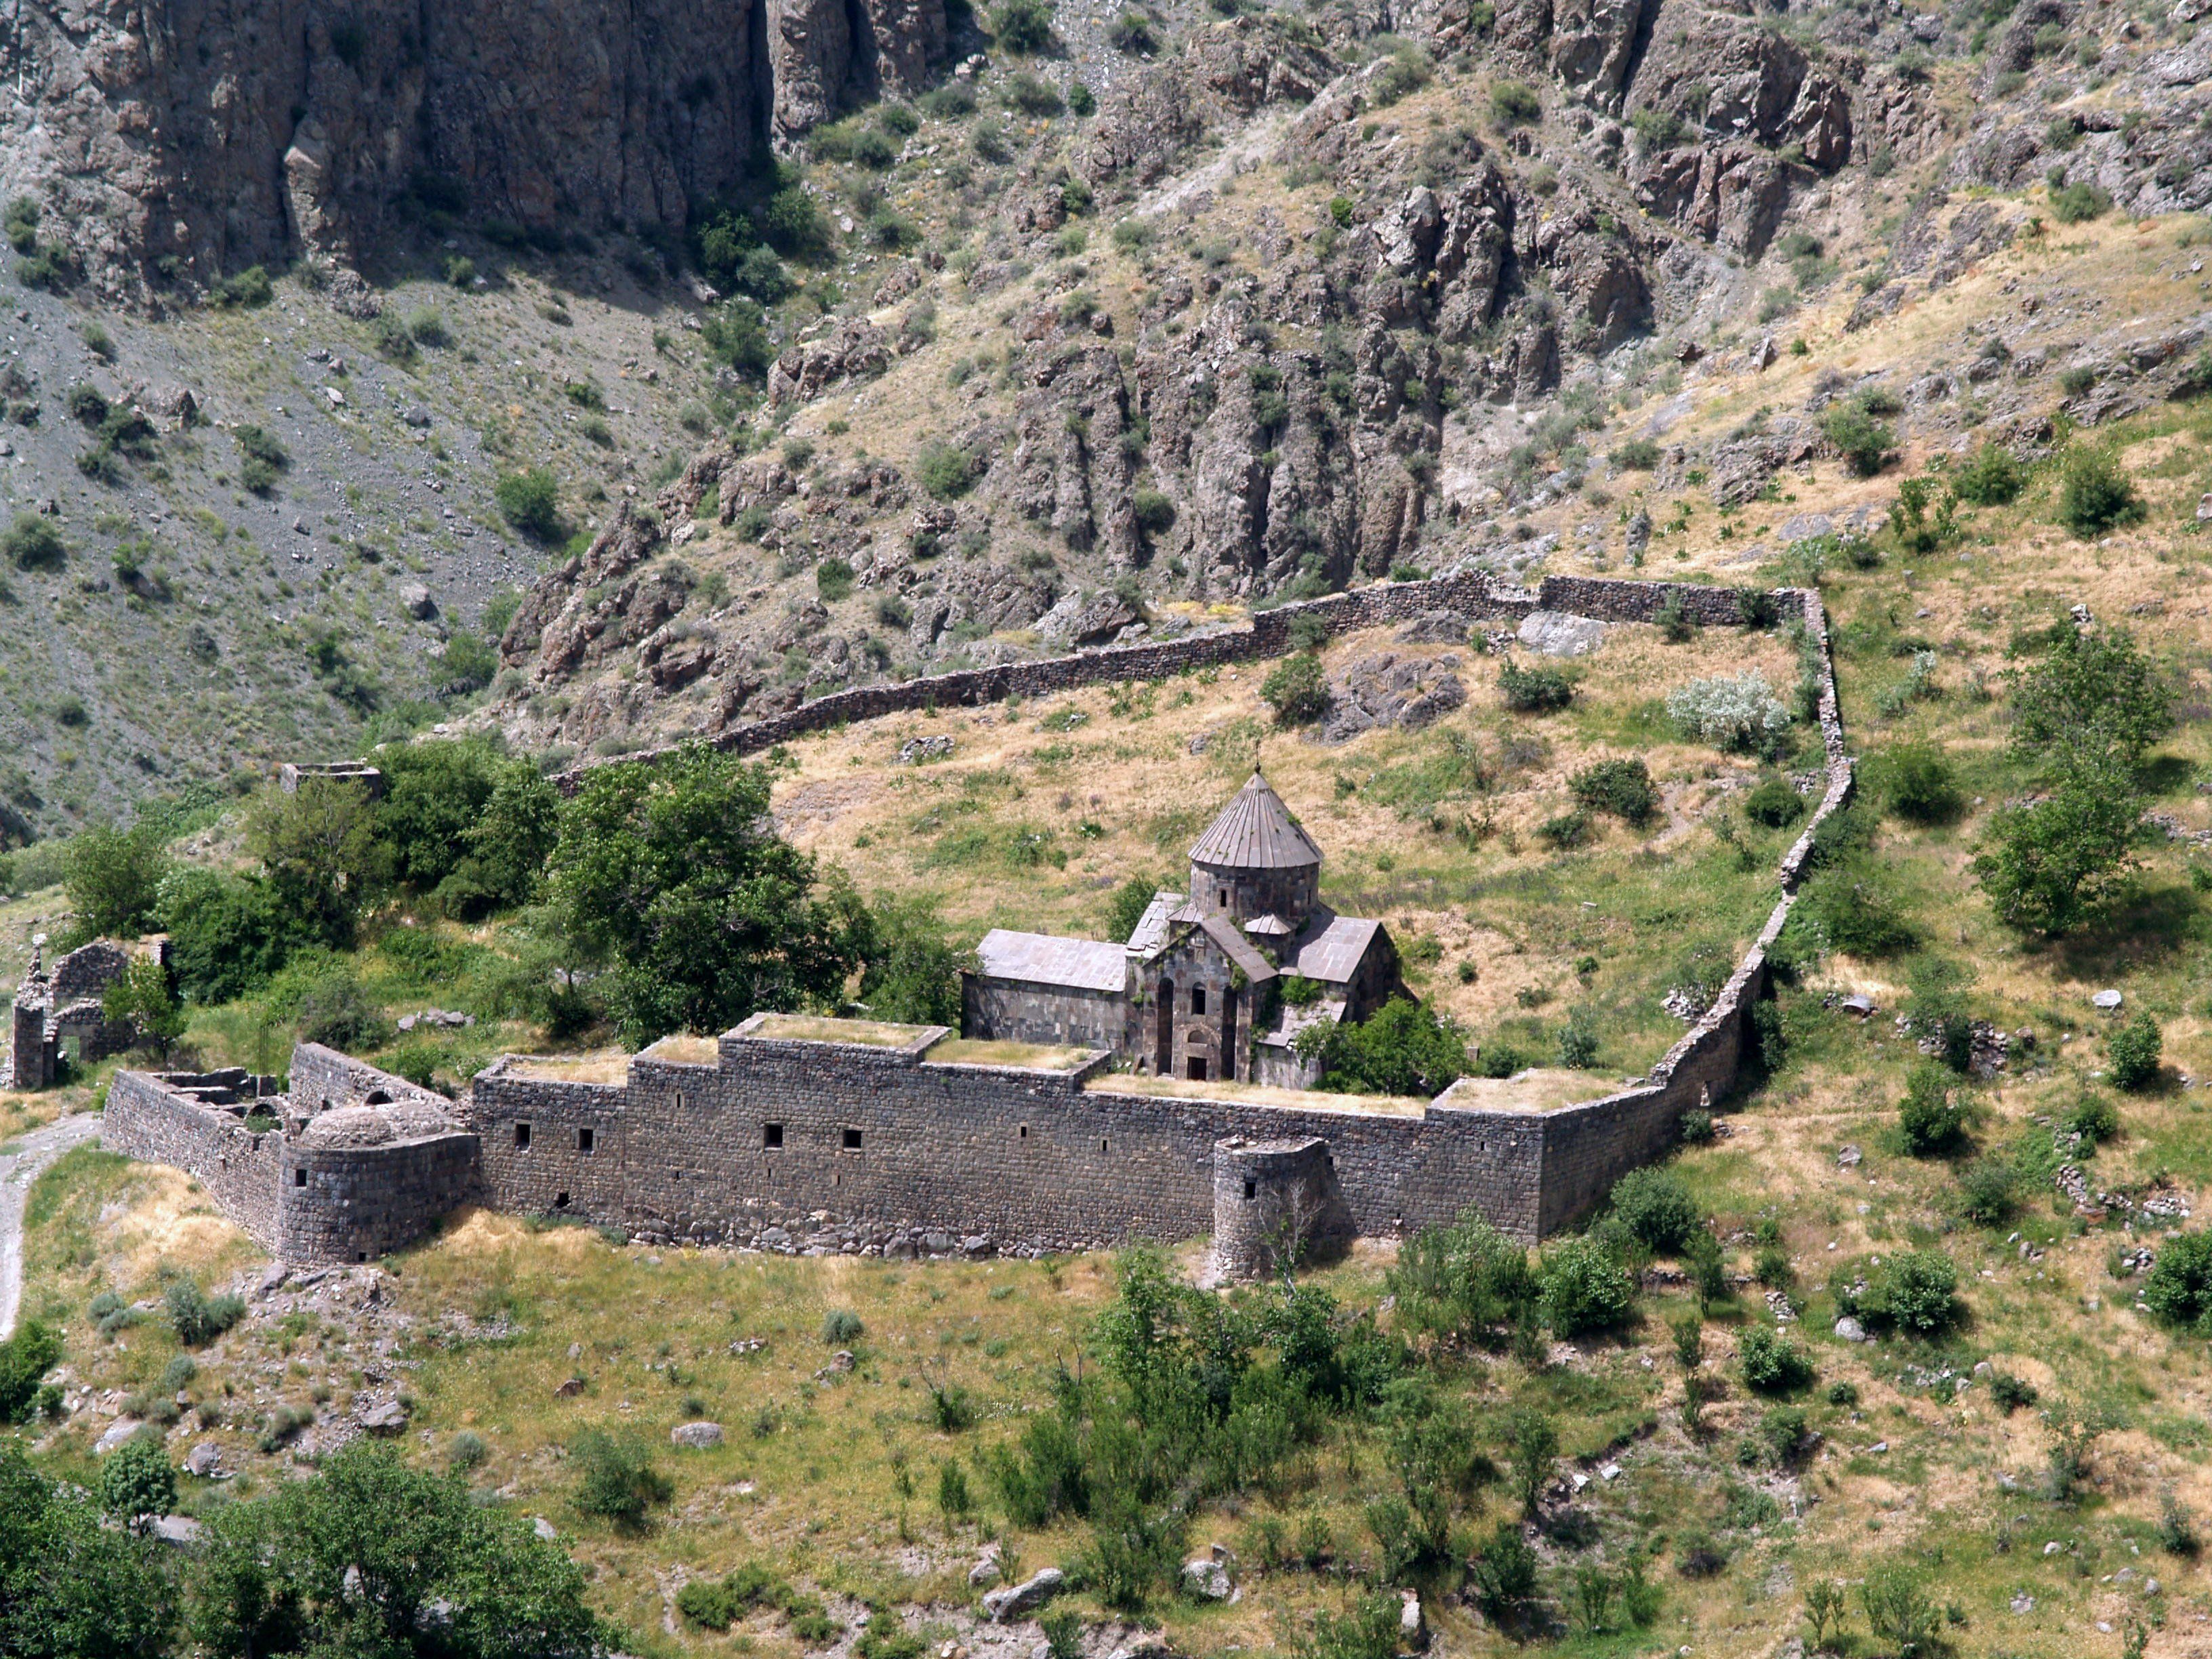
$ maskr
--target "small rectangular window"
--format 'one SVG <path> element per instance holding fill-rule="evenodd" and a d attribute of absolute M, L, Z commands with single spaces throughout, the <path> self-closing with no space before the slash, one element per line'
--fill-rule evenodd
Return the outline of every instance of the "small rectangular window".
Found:
<path fill-rule="evenodd" d="M 842 1149 L 856 1151 L 862 1148 L 863 1131 L 857 1127 L 846 1127 L 842 1132 Z"/>
<path fill-rule="evenodd" d="M 779 1149 L 784 1146 L 784 1125 L 780 1122 L 769 1122 L 763 1125 L 763 1145 L 765 1149 Z"/>
<path fill-rule="evenodd" d="M 581 1127 L 578 1130 L 577 1145 L 580 1152 L 586 1154 L 592 1153 L 594 1149 L 594 1130 L 590 1127 Z"/>
<path fill-rule="evenodd" d="M 1246 1201 L 1253 1201 L 1256 1197 L 1256 1183 L 1255 1180 L 1248 1178 L 1243 1183 L 1243 1197 Z"/>
<path fill-rule="evenodd" d="M 307 1173 L 304 1168 L 295 1169 L 295 1188 L 305 1188 L 307 1183 Z"/>
<path fill-rule="evenodd" d="M 514 1146 L 519 1150 L 527 1149 L 531 1143 L 531 1126 L 526 1122 L 517 1122 L 514 1126 Z"/>
<path fill-rule="evenodd" d="M 1018 1130 L 1018 1139 L 1027 1139 L 1030 1132 L 1028 1125 L 1021 1125 Z"/>
<path fill-rule="evenodd" d="M 1194 1015 L 1204 1015 L 1206 1011 L 1206 998 L 1205 987 L 1193 987 L 1190 1000 L 1190 1012 Z"/>
<path fill-rule="evenodd" d="M 674 1096 L 674 1105 L 676 1109 L 680 1112 L 685 1109 L 685 1099 L 684 1092 L 680 1091 L 676 1091 Z"/>

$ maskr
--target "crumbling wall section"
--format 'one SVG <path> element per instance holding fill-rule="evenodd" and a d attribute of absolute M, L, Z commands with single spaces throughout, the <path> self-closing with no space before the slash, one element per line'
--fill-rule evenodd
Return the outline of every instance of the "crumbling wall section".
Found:
<path fill-rule="evenodd" d="M 273 1129 L 257 1133 L 232 1113 L 204 1104 L 156 1075 L 119 1070 L 110 1083 L 102 1122 L 102 1145 L 131 1158 L 175 1166 L 201 1183 L 223 1214 L 266 1249 L 279 1250 L 278 1194 L 283 1161 L 283 1136 Z"/>

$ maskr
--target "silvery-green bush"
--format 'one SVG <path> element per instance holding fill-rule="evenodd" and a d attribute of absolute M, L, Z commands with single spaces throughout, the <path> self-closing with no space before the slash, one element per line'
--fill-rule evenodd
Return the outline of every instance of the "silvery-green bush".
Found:
<path fill-rule="evenodd" d="M 1758 752 L 1771 747 L 1792 723 L 1790 710 L 1776 696 L 1762 673 L 1753 671 L 1736 678 L 1723 677 L 1693 681 L 1670 693 L 1667 703 L 1668 715 L 1685 732 L 1723 750 Z"/>

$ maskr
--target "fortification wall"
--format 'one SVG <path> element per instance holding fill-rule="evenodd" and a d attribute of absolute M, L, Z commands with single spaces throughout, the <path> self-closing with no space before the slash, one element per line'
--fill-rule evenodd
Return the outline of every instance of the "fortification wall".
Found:
<path fill-rule="evenodd" d="M 439 1110 L 450 1110 L 450 1102 L 398 1076 L 319 1043 L 303 1042 L 295 1045 L 291 1062 L 290 1096 L 304 1115 L 329 1108 L 358 1105 L 377 1096 L 391 1101 L 416 1099 Z"/>
<path fill-rule="evenodd" d="M 307 1263 L 364 1261 L 404 1247 L 434 1231 L 477 1187 L 479 1140 L 473 1133 L 453 1134 L 371 1147 L 317 1148 L 268 1136 L 280 1144 L 281 1164 L 271 1184 L 276 1195 L 275 1252 L 284 1261 Z"/>
<path fill-rule="evenodd" d="M 102 1143 L 107 1149 L 142 1161 L 166 1164 L 184 1170 L 205 1188 L 222 1213 L 266 1249 L 279 1250 L 278 1198 L 283 1163 L 283 1138 L 276 1130 L 255 1133 L 227 1112 L 213 1109 L 170 1088 L 150 1074 L 125 1070 L 114 1074 L 107 1095 L 102 1124 Z"/>
<path fill-rule="evenodd" d="M 907 1053 L 836 1043 L 766 1042 L 730 1036 L 719 1067 L 635 1060 L 619 1113 L 606 1111 L 619 1090 L 526 1078 L 499 1066 L 477 1079 L 471 1117 L 483 1139 L 486 1201 L 522 1213 L 565 1210 L 654 1239 L 753 1244 L 769 1232 L 807 1231 L 817 1211 L 890 1233 L 988 1234 L 999 1249 L 1056 1249 L 1205 1233 L 1212 1225 L 1215 1142 L 1324 1138 L 1359 1231 L 1383 1235 L 1452 1217 L 1471 1204 L 1531 1237 L 1537 1218 L 1542 1140 L 1540 1120 L 1522 1115 L 1455 1112 L 1401 1116 L 1330 1106 L 1322 1095 L 1310 1109 L 1085 1089 L 1101 1061 L 1072 1073 L 929 1063 Z M 572 1128 L 587 1119 L 600 1128 L 586 1172 L 568 1136 L 549 1136 L 545 1125 Z M 528 1149 L 514 1147 L 516 1123 L 531 1124 Z"/>

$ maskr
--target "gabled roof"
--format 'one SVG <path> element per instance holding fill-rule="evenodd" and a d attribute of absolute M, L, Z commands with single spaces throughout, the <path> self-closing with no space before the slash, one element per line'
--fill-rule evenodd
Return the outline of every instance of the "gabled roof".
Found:
<path fill-rule="evenodd" d="M 1190 856 L 1193 862 L 1236 869 L 1279 869 L 1317 866 L 1323 860 L 1320 848 L 1294 821 L 1285 805 L 1256 769 L 1251 778 L 1193 847 Z"/>
<path fill-rule="evenodd" d="M 1382 927 L 1379 921 L 1338 916 L 1325 912 L 1317 912 L 1305 933 L 1291 945 L 1290 953 L 1294 971 L 1306 978 L 1328 984 L 1349 983 L 1369 953 Z"/>
<path fill-rule="evenodd" d="M 1255 983 L 1277 976 L 1278 969 L 1240 933 L 1232 918 L 1225 912 L 1211 909 L 1185 902 L 1169 919 L 1171 923 L 1193 925 L 1202 930 L 1244 974 L 1248 981 Z"/>
<path fill-rule="evenodd" d="M 1157 890 L 1133 930 L 1126 945 L 1128 951 L 1142 953 L 1155 950 L 1164 942 L 1170 917 L 1185 902 L 1185 895 L 1163 890 Z"/>
<path fill-rule="evenodd" d="M 1126 950 L 1120 944 L 994 929 L 987 933 L 977 947 L 978 967 L 982 976 L 1098 992 L 1119 992 L 1126 988 Z"/>

